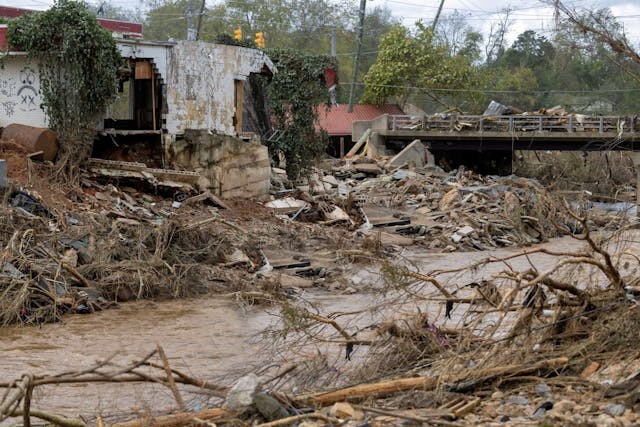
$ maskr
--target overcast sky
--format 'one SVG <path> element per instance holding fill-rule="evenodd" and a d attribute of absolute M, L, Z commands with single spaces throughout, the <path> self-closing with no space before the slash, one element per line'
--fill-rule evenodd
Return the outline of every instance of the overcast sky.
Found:
<path fill-rule="evenodd" d="M 516 35 L 528 29 L 532 29 L 542 33 L 548 32 L 553 27 L 553 8 L 545 7 L 540 0 L 445 0 L 443 14 L 450 13 L 457 10 L 465 15 L 472 26 L 486 33 L 492 24 L 499 19 L 499 13 L 502 9 L 511 8 L 514 22 L 509 39 L 514 39 Z M 640 0 L 564 0 L 565 4 L 570 6 L 594 8 L 609 7 L 622 23 L 628 36 L 635 46 L 640 46 Z M 401 19 L 404 24 L 409 26 L 419 19 L 428 22 L 432 20 L 436 13 L 440 0 L 368 0 L 368 7 L 379 5 L 386 5 L 392 10 L 393 14 Z M 0 0 L 0 5 L 41 9 L 45 8 L 53 2 L 49 0 Z M 124 7 L 135 7 L 140 5 L 140 0 L 109 0 L 112 4 Z M 99 0 L 89 0 L 89 3 L 99 3 Z M 216 0 L 207 0 L 212 5 Z M 355 6 L 360 3 L 356 0 L 353 0 Z"/>

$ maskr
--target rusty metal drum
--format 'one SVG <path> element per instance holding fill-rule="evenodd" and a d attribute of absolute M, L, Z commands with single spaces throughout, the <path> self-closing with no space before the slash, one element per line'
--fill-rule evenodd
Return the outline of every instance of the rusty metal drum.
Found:
<path fill-rule="evenodd" d="M 22 146 L 31 153 L 43 151 L 43 160 L 53 161 L 56 155 L 58 148 L 56 140 L 56 134 L 48 128 L 39 128 L 17 124 L 11 124 L 4 128 L 1 136 L 3 140 L 13 140 Z"/>

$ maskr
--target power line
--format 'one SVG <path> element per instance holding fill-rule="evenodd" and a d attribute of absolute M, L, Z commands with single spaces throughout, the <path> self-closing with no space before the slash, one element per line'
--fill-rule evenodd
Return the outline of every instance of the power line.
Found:
<path fill-rule="evenodd" d="M 606 89 L 576 90 L 553 89 L 545 90 L 502 90 L 480 89 L 439 88 L 427 88 L 412 86 L 373 84 L 369 84 L 362 82 L 357 82 L 353 85 L 360 86 L 364 86 L 381 87 L 403 89 L 428 91 L 433 92 L 475 93 L 492 94 L 560 94 L 565 93 L 572 94 L 595 93 L 623 93 L 640 92 L 640 88 L 636 89 Z M 350 85 L 353 83 L 338 83 L 341 85 Z"/>

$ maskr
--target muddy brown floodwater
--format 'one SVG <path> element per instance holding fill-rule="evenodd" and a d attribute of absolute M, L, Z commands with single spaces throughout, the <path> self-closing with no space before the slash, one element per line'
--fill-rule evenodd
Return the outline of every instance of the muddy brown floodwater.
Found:
<path fill-rule="evenodd" d="M 275 317 L 262 307 L 242 307 L 228 300 L 211 296 L 205 298 L 156 302 L 145 301 L 122 304 L 121 308 L 84 316 L 78 315 L 65 316 L 63 322 L 35 327 L 16 327 L 0 328 L 0 377 L 4 380 L 18 379 L 23 373 L 50 374 L 84 369 L 116 352 L 118 361 L 124 365 L 145 355 L 159 344 L 163 346 L 172 367 L 187 372 L 199 379 L 218 379 L 225 375 L 232 377 L 236 373 L 269 360 L 270 356 L 260 338 L 260 331 L 275 321 Z M 171 393 L 164 388 L 147 385 L 84 384 L 80 385 L 49 386 L 36 389 L 33 406 L 43 410 L 58 412 L 69 416 L 129 413 L 133 410 L 143 412 L 148 406 L 156 409 L 173 407 Z M 489 255 L 504 256 L 517 250 L 485 252 L 438 254 L 423 253 L 416 249 L 408 249 L 402 255 L 415 262 L 423 271 L 458 267 L 483 259 Z M 305 291 L 304 297 L 318 305 L 321 311 L 345 311 L 362 309 L 380 298 L 375 292 L 362 292 L 352 295 L 336 295 L 323 291 Z M 561 238 L 542 245 L 557 250 L 577 249 L 581 243 L 569 238 Z M 549 256 L 537 255 L 533 259 L 539 269 L 552 264 Z M 375 279 L 375 271 L 358 275 L 361 284 Z M 465 279 L 478 280 L 470 272 Z M 191 400 L 191 404 L 197 406 L 197 400 Z M 476 273 L 487 275 L 489 271 Z M 495 266 L 496 270 L 505 266 Z"/>

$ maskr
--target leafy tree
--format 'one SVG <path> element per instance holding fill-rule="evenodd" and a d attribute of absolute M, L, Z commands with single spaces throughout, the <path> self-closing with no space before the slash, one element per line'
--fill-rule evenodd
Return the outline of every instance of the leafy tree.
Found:
<path fill-rule="evenodd" d="M 513 69 L 502 68 L 494 69 L 490 76 L 490 82 L 487 86 L 492 89 L 498 91 L 513 92 L 515 93 L 502 93 L 492 94 L 491 97 L 503 104 L 510 105 L 526 110 L 531 110 L 536 108 L 538 104 L 537 98 L 531 91 L 537 90 L 538 86 L 538 82 L 534 73 L 530 68 L 524 67 L 517 67 Z"/>
<path fill-rule="evenodd" d="M 58 164 L 68 172 L 73 172 L 76 166 L 90 155 L 96 124 L 116 94 L 117 88 L 117 73 L 122 61 L 114 40 L 108 32 L 101 28 L 95 17 L 87 8 L 85 4 L 71 0 L 58 0 L 48 11 L 26 14 L 10 22 L 8 37 L 12 45 L 23 49 L 38 62 L 43 105 L 51 128 L 56 131 L 59 145 Z"/>
<path fill-rule="evenodd" d="M 534 69 L 541 67 L 546 67 L 553 59 L 555 50 L 552 44 L 546 37 L 537 35 L 535 31 L 531 30 L 527 30 L 519 35 L 510 48 L 504 54 L 501 58 L 501 63 L 506 66 L 511 68 L 520 67 L 526 67 Z"/>
<path fill-rule="evenodd" d="M 396 25 L 399 25 L 399 20 L 393 16 L 392 12 L 387 6 L 376 6 L 367 10 L 365 18 L 360 61 L 356 78 L 356 82 L 362 82 L 367 72 L 377 59 L 381 38 Z M 337 54 L 339 81 L 350 82 L 352 78 L 356 45 L 356 35 L 358 15 L 356 9 L 352 9 L 350 13 L 343 15 L 341 28 L 337 28 Z M 338 95 L 338 102 L 347 103 L 349 90 L 342 90 Z M 356 86 L 355 99 L 360 99 L 364 91 L 363 86 Z M 329 52 L 328 35 L 326 36 L 327 43 L 325 47 L 321 47 L 322 52 Z M 340 20 L 335 25 L 340 26 Z"/>
<path fill-rule="evenodd" d="M 187 31 L 187 22 L 185 16 L 188 4 L 188 0 L 172 0 L 168 1 L 156 0 L 151 4 L 145 21 L 144 30 L 144 34 L 145 38 L 151 40 L 166 41 L 171 38 L 176 39 L 186 39 Z"/>
<path fill-rule="evenodd" d="M 399 25 L 394 27 L 383 38 L 380 44 L 380 51 L 376 62 L 369 70 L 365 78 L 365 91 L 362 101 L 366 103 L 381 104 L 395 99 L 403 105 L 414 91 L 428 94 L 439 101 L 441 105 L 450 106 L 465 99 L 457 92 L 431 94 L 428 88 L 469 88 L 478 84 L 478 76 L 468 58 L 450 55 L 445 47 L 434 42 L 431 30 L 418 22 L 415 35 L 410 34 L 408 29 Z M 450 100 L 444 100 L 442 96 L 447 96 Z"/>
<path fill-rule="evenodd" d="M 335 66 L 330 57 L 323 55 L 312 55 L 289 49 L 277 49 L 267 51 L 278 70 L 267 88 L 270 109 L 275 121 L 275 127 L 283 131 L 276 141 L 270 143 L 270 150 L 273 157 L 282 152 L 286 160 L 287 173 L 290 179 L 294 180 L 307 172 L 315 160 L 324 153 L 327 141 L 326 135 L 316 132 L 319 106 L 330 102 L 329 95 L 324 77 L 325 66 Z"/>

